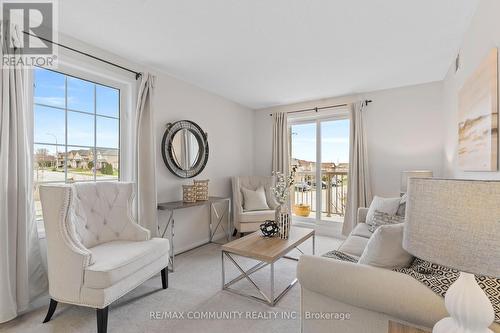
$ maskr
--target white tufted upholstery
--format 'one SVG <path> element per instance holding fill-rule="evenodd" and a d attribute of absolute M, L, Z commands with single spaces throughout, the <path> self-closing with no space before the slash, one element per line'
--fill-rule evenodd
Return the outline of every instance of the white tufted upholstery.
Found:
<path fill-rule="evenodd" d="M 99 182 L 97 183 L 78 183 L 73 185 L 73 200 L 70 210 L 77 234 L 82 245 L 88 248 L 111 241 L 118 240 L 129 240 L 136 241 L 149 239 L 149 230 L 137 228 L 137 224 L 129 222 L 132 220 L 130 208 L 132 206 L 133 194 L 133 184 L 121 182 Z"/>
<path fill-rule="evenodd" d="M 275 215 L 274 210 L 278 205 L 271 192 L 271 188 L 273 185 L 273 177 L 269 176 L 240 176 L 232 178 L 233 199 L 234 221 L 235 228 L 240 232 L 249 232 L 258 230 L 260 225 L 266 220 L 270 219 L 274 221 Z M 244 211 L 243 206 L 243 196 L 241 190 L 242 187 L 253 190 L 257 189 L 262 186 L 265 190 L 267 203 L 271 210 L 255 211 Z"/>
<path fill-rule="evenodd" d="M 133 192 L 133 184 L 120 182 L 99 182 L 97 183 L 82 183 L 71 185 L 46 185 L 40 187 L 40 192 L 47 242 L 47 250 L 49 281 L 49 293 L 53 299 L 62 302 L 102 309 L 159 272 L 168 265 L 169 243 L 168 239 L 156 238 L 150 239 L 150 233 L 135 222 L 131 215 Z"/>

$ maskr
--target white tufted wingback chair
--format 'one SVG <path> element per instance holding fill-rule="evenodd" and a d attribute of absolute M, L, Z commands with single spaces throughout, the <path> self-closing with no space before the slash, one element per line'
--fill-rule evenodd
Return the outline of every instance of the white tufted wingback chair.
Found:
<path fill-rule="evenodd" d="M 46 185 L 40 187 L 40 192 L 47 242 L 47 250 L 50 302 L 49 309 L 44 322 L 50 321 L 58 302 L 66 303 L 95 308 L 97 312 L 97 328 L 99 333 L 106 332 L 107 328 L 108 305 L 161 271 L 163 289 L 167 289 L 168 283 L 167 269 L 169 253 L 169 242 L 166 238 L 150 238 L 150 232 L 137 224 L 132 217 L 131 212 L 133 196 L 133 184 L 121 182 L 91 182 L 68 185 Z"/>
<path fill-rule="evenodd" d="M 275 212 L 274 210 L 278 205 L 271 192 L 271 188 L 273 185 L 273 177 L 269 176 L 240 176 L 232 178 L 233 204 L 235 233 L 240 232 L 241 234 L 258 230 L 260 225 L 267 220 L 275 220 Z M 245 211 L 244 208 L 243 197 L 241 187 L 256 191 L 261 185 L 264 189 L 267 203 L 270 209 L 269 210 L 249 211 Z"/>

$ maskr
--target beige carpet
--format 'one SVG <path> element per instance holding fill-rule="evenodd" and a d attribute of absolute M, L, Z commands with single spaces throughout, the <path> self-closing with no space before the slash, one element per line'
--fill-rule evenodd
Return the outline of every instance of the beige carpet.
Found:
<path fill-rule="evenodd" d="M 176 256 L 176 271 L 169 274 L 169 289 L 162 290 L 159 274 L 110 306 L 109 313 L 108 332 L 126 333 L 131 332 L 263 332 L 299 332 L 300 324 L 299 319 L 285 319 L 298 316 L 300 297 L 300 287 L 297 283 L 281 300 L 274 308 L 256 301 L 226 292 L 221 290 L 221 262 L 220 247 L 215 244 L 210 244 Z M 48 297 L 37 300 L 34 310 L 0 326 L 0 332 L 10 333 L 29 332 L 37 333 L 48 332 L 96 332 L 95 309 L 60 304 L 50 322 L 42 325 L 48 304 Z M 277 262 L 275 267 L 276 291 L 280 291 L 295 277 L 296 262 L 284 259 Z M 321 254 L 337 248 L 342 243 L 339 239 L 317 236 L 316 241 L 316 254 Z M 252 275 L 259 286 L 269 288 L 269 268 L 267 267 Z M 180 317 L 176 319 L 151 319 L 151 312 L 166 312 Z M 187 316 L 202 316 L 207 314 L 233 316 L 229 319 L 188 319 Z M 242 280 L 232 287 L 252 292 L 254 290 L 246 280 Z M 227 276 L 235 277 L 238 271 L 226 260 Z M 309 240 L 300 248 L 310 254 L 311 244 Z M 239 259 L 248 267 L 255 265 L 255 261 Z"/>

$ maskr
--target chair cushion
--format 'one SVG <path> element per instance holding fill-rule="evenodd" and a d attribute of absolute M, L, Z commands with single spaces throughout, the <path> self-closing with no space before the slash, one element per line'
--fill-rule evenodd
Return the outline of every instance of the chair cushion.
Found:
<path fill-rule="evenodd" d="M 238 214 L 239 220 L 241 223 L 250 222 L 263 222 L 266 220 L 274 220 L 275 218 L 275 211 L 273 210 L 263 210 L 259 211 L 247 211 L 243 212 L 240 214 Z"/>
<path fill-rule="evenodd" d="M 100 289 L 109 287 L 146 266 L 157 259 L 162 256 L 168 256 L 169 248 L 169 240 L 161 238 L 154 238 L 147 241 L 114 241 L 101 244 L 89 249 L 92 253 L 95 263 L 85 268 L 84 279 L 84 286 L 90 288 L 98 288 Z"/>
<path fill-rule="evenodd" d="M 374 232 L 370 231 L 370 226 L 365 223 L 358 223 L 351 233 L 351 235 L 358 236 L 366 238 L 370 238 Z"/>
<path fill-rule="evenodd" d="M 362 237 L 353 235 L 350 235 L 339 248 L 339 251 L 344 252 L 350 255 L 355 256 L 359 258 L 362 254 L 369 240 L 369 238 Z"/>

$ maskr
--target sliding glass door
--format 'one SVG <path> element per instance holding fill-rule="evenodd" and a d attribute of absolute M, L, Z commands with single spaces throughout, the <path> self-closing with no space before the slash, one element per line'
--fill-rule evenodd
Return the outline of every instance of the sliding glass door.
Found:
<path fill-rule="evenodd" d="M 294 220 L 313 222 L 343 222 L 345 210 L 348 177 L 349 155 L 349 120 L 346 114 L 341 114 L 321 119 L 309 119 L 292 120 L 290 124 L 291 128 L 291 165 L 297 168 L 294 185 L 291 197 Z"/>

